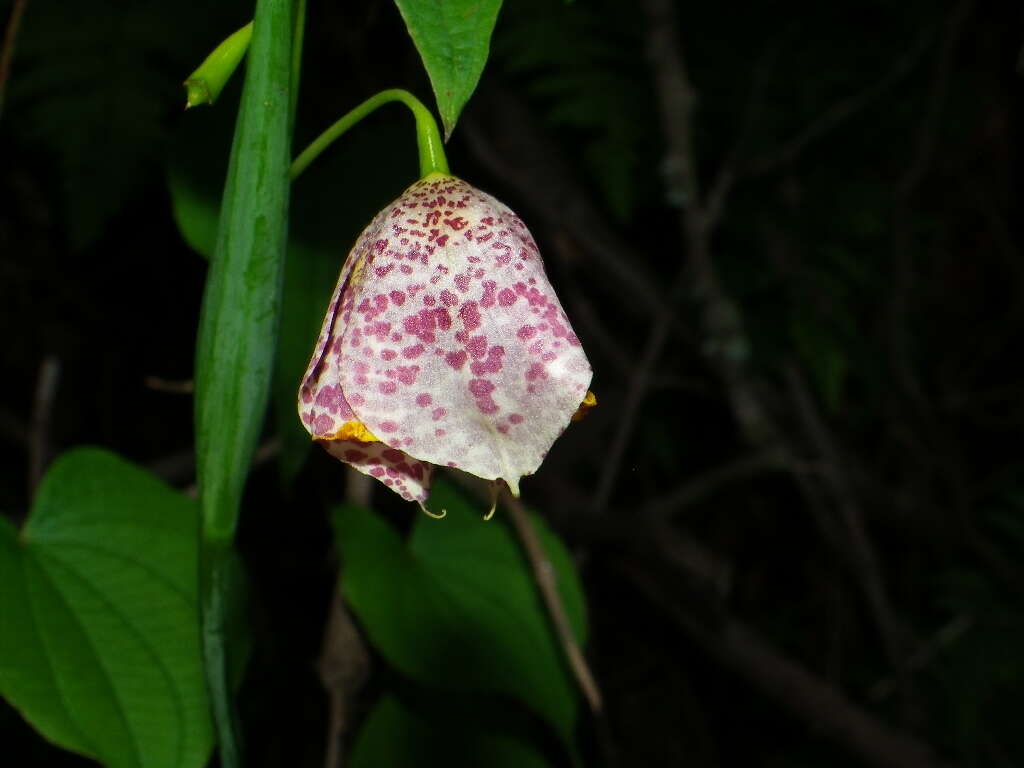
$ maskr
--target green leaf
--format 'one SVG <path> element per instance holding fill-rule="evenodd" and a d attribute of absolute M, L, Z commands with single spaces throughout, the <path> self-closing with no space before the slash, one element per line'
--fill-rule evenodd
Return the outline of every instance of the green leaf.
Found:
<path fill-rule="evenodd" d="M 60 746 L 95 759 L 112 768 L 198 768 L 207 762 L 214 741 L 203 677 L 198 631 L 197 541 L 198 509 L 195 503 L 142 470 L 103 450 L 83 448 L 64 455 L 54 463 L 41 485 L 29 519 L 19 534 L 5 519 L 0 521 L 0 693 L 43 735 Z"/>
<path fill-rule="evenodd" d="M 500 0 L 395 0 L 430 78 L 445 131 L 445 140 L 449 138 L 463 109 L 476 87 L 488 57 L 491 37 L 501 5 Z"/>
<path fill-rule="evenodd" d="M 290 86 L 292 59 L 293 14 L 291 0 L 257 0 L 252 40 L 223 198 L 215 251 L 206 285 L 197 346 L 195 409 L 197 473 L 202 518 L 201 589 L 205 667 L 223 768 L 234 768 L 241 763 L 229 685 L 230 660 L 226 649 L 228 561 L 244 484 L 265 416 L 279 322 L 287 232 L 290 150 Z"/>
<path fill-rule="evenodd" d="M 172 165 L 168 172 L 167 180 L 172 206 L 172 212 L 177 228 L 188 246 L 208 261 L 212 257 L 216 244 L 219 209 L 217 200 L 202 189 L 178 167 Z"/>
<path fill-rule="evenodd" d="M 578 706 L 577 693 L 520 548 L 507 525 L 480 520 L 484 510 L 470 504 L 442 481 L 432 492 L 432 504 L 449 512 L 441 522 L 419 516 L 408 543 L 402 541 L 396 530 L 367 510 L 345 506 L 335 514 L 336 535 L 344 560 L 342 584 L 347 599 L 366 628 L 370 641 L 393 666 L 415 681 L 460 690 L 511 694 L 548 721 L 571 750 Z M 582 591 L 568 553 L 539 517 L 530 515 L 556 571 L 563 601 L 578 638 L 583 639 L 585 619 Z"/>
<path fill-rule="evenodd" d="M 532 744 L 507 729 L 507 715 L 495 701 L 473 702 L 460 701 L 433 691 L 429 701 L 410 702 L 389 694 L 380 699 L 368 716 L 355 740 L 350 759 L 352 768 L 371 768 L 375 766 L 388 766 L 392 768 L 424 768 L 437 765 L 447 768 L 477 768 L 484 765 L 493 768 L 545 768 L 550 765 Z"/>

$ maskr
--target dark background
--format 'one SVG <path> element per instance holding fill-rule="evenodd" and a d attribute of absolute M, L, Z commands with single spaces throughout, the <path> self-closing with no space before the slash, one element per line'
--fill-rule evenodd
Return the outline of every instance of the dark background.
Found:
<path fill-rule="evenodd" d="M 867 0 L 793 4 L 506 0 L 483 78 L 448 147 L 452 171 L 509 204 L 529 224 L 594 368 L 599 407 L 564 435 L 523 494 L 568 541 L 584 580 L 592 629 L 588 653 L 606 701 L 605 719 L 583 718 L 580 736 L 590 763 L 625 766 L 1020 765 L 1024 763 L 1024 464 L 1022 460 L 1024 272 L 1021 250 L 1022 13 L 1018 2 Z M 183 167 L 218 196 L 240 86 L 237 77 L 215 107 L 184 113 L 181 82 L 216 43 L 250 16 L 252 3 L 29 1 L 0 116 L 0 461 L 0 510 L 18 519 L 26 515 L 33 412 L 41 363 L 55 359 L 60 374 L 44 437 L 49 456 L 83 442 L 104 445 L 186 487 L 191 478 L 191 398 L 156 384 L 190 380 L 205 264 L 181 239 L 172 217 L 167 175 Z M 256 468 L 238 541 L 252 581 L 254 653 L 241 700 L 253 765 L 321 766 L 327 706 L 315 669 L 336 566 L 325 511 L 344 491 L 338 464 L 316 452 L 286 484 L 272 459 Z M 432 104 L 429 84 L 393 4 L 311 1 L 295 149 L 363 98 L 385 87 L 407 87 Z M 411 120 L 393 106 L 353 133 L 295 189 L 292 232 L 336 250 L 335 272 L 360 228 L 415 177 Z M 3 703 L 0 724 L 5 765 L 76 765 L 84 762 L 50 748 Z M 374 657 L 368 683 L 357 695 L 352 730 L 380 690 L 403 685 Z M 380 492 L 374 502 L 397 520 L 414 513 Z"/>

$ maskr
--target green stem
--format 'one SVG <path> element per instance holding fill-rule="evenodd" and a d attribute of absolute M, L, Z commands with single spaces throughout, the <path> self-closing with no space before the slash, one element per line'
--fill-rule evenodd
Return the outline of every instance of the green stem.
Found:
<path fill-rule="evenodd" d="M 415 119 L 420 163 L 421 179 L 433 173 L 450 174 L 439 131 L 435 119 L 429 111 L 415 96 L 403 89 L 389 89 L 372 96 L 345 115 L 314 140 L 293 162 L 290 169 L 290 176 L 293 180 L 301 174 L 311 162 L 333 142 L 360 121 L 381 106 L 394 101 L 401 102 L 411 110 Z"/>
<path fill-rule="evenodd" d="M 293 135 L 298 98 L 304 38 L 306 7 L 306 0 L 298 0 L 295 12 L 295 20 L 293 34 L 290 91 L 290 112 L 289 135 Z"/>

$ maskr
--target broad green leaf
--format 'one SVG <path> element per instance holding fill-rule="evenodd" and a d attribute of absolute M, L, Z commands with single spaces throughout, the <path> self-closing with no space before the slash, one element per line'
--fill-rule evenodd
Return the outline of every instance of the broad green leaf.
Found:
<path fill-rule="evenodd" d="M 445 131 L 445 140 L 449 138 L 463 109 L 476 87 L 488 57 L 491 37 L 502 0 L 395 0 L 430 78 Z"/>
<path fill-rule="evenodd" d="M 436 691 L 429 701 L 408 702 L 393 695 L 384 695 L 370 712 L 355 740 L 350 759 L 353 768 L 373 768 L 380 765 L 395 768 L 427 768 L 432 765 L 447 768 L 545 768 L 551 764 L 528 742 L 506 728 L 507 722 L 500 705 L 492 701 L 477 702 L 476 708 Z"/>
<path fill-rule="evenodd" d="M 197 504 L 142 470 L 103 450 L 82 448 L 59 457 L 43 480 L 30 516 L 20 533 L 0 518 L 0 692 L 43 735 L 61 747 L 94 758 L 110 768 L 198 768 L 208 761 L 213 741 L 199 645 L 197 529 Z"/>
<path fill-rule="evenodd" d="M 221 763 L 226 768 L 241 765 L 229 684 L 226 603 L 227 563 L 245 481 L 266 412 L 278 329 L 287 238 L 290 149 L 290 88 L 292 61 L 293 13 L 291 0 L 257 0 L 251 46 L 222 201 L 215 251 L 206 285 L 197 346 L 195 410 L 197 473 L 202 518 L 201 591 L 205 669 L 218 738 Z"/>
<path fill-rule="evenodd" d="M 548 721 L 571 750 L 578 703 L 576 691 L 519 546 L 506 524 L 482 521 L 483 510 L 469 503 L 445 483 L 436 483 L 430 504 L 449 513 L 442 521 L 419 516 L 408 541 L 404 543 L 396 530 L 369 511 L 345 506 L 335 514 L 336 533 L 343 558 L 342 586 L 347 599 L 366 628 L 371 643 L 399 671 L 417 681 L 458 690 L 511 694 Z M 539 517 L 530 515 L 559 578 L 560 591 L 574 629 L 582 641 L 585 630 L 583 595 L 568 553 Z"/>

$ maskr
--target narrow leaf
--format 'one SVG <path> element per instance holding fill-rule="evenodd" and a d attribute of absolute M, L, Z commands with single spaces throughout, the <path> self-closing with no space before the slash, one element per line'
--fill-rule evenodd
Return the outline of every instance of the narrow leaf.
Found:
<path fill-rule="evenodd" d="M 463 109 L 476 87 L 488 57 L 491 37 L 502 0 L 395 0 L 430 78 L 445 131 L 445 140 L 449 138 Z"/>
<path fill-rule="evenodd" d="M 242 490 L 266 411 L 279 320 L 287 233 L 291 55 L 293 20 L 291 0 L 257 0 L 250 55 L 225 186 L 215 252 L 208 278 L 201 317 L 196 366 L 196 450 L 202 521 L 201 603 L 203 610 L 203 640 L 207 680 L 218 736 L 222 766 L 232 768 L 240 764 L 228 678 L 225 607 L 229 601 L 228 554 L 236 525 Z"/>

